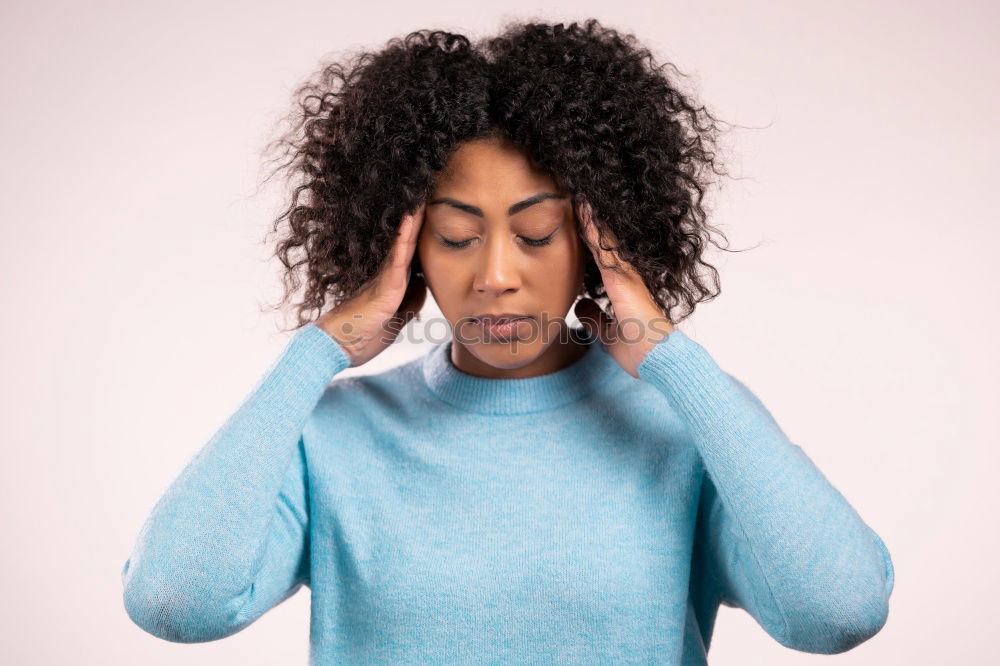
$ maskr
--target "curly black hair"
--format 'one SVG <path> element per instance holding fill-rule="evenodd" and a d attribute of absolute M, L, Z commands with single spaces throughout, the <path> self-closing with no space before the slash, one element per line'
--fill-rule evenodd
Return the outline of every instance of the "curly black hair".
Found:
<path fill-rule="evenodd" d="M 382 268 L 404 213 L 415 210 L 433 192 L 435 180 L 460 142 L 491 136 L 511 140 L 571 194 L 574 207 L 585 200 L 591 205 L 603 247 L 608 247 L 605 228 L 617 237 L 620 257 L 634 265 L 665 315 L 674 323 L 690 315 L 696 304 L 719 295 L 719 274 L 702 256 L 716 229 L 708 224 L 703 198 L 714 177 L 727 175 L 716 156 L 718 120 L 679 87 L 680 72 L 670 63 L 662 64 L 635 38 L 590 19 L 579 25 L 509 21 L 498 35 L 472 42 L 465 36 L 441 30 L 420 30 L 389 40 L 380 52 L 362 51 L 325 65 L 292 93 L 297 102 L 288 131 L 265 148 L 265 154 L 277 149 L 284 162 L 270 175 L 284 170 L 293 186 L 290 206 L 274 221 L 273 232 L 281 235 L 274 252 L 285 268 L 283 306 L 300 287 L 304 270 L 305 292 L 297 307 L 298 327 L 320 315 L 328 298 L 335 304 L 352 297 Z M 581 296 L 593 299 L 606 309 L 610 306 L 593 256 L 588 256 Z M 410 272 L 420 269 L 416 254 Z"/>

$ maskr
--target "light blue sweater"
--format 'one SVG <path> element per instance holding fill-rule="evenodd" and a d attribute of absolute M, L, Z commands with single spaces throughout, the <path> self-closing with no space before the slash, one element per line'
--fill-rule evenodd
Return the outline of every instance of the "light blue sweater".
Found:
<path fill-rule="evenodd" d="M 718 366 L 704 348 L 677 329 L 653 348 L 633 378 L 591 337 L 586 353 L 568 368 L 528 379 L 487 379 L 464 374 L 450 362 L 450 342 L 440 343 L 421 358 L 376 375 L 333 378 L 350 364 L 342 348 L 314 323 L 300 329 L 243 402 L 181 472 L 153 509 L 122 572 L 125 610 L 138 626 L 159 638 L 181 642 L 210 641 L 233 635 L 306 585 L 311 591 L 310 664 L 513 663 L 612 663 L 705 664 L 719 603 L 746 609 L 767 633 L 789 649 L 828 654 L 848 650 L 878 633 L 887 618 L 894 571 L 886 546 L 797 445 L 791 443 L 753 392 Z"/>

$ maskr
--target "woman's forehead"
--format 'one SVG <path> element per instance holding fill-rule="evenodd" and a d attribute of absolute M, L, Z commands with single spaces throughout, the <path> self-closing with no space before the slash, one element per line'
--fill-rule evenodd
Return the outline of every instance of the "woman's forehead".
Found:
<path fill-rule="evenodd" d="M 529 190 L 536 191 L 555 190 L 556 184 L 550 174 L 534 165 L 529 155 L 513 144 L 495 139 L 470 141 L 460 145 L 452 154 L 436 179 L 436 189 L 462 190 L 473 192 L 496 191 L 508 191 L 513 192 Z"/>

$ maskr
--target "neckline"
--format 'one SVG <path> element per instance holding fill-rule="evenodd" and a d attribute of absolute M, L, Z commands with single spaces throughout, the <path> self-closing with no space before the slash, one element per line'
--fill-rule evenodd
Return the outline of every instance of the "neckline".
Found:
<path fill-rule="evenodd" d="M 439 343 L 426 354 L 422 363 L 423 376 L 429 390 L 441 400 L 462 410 L 484 414 L 510 415 L 549 411 L 580 399 L 599 388 L 619 366 L 598 340 L 579 327 L 573 330 L 586 343 L 587 351 L 570 365 L 551 373 L 530 378 L 500 379 L 478 377 L 462 372 L 451 361 L 451 340 Z"/>

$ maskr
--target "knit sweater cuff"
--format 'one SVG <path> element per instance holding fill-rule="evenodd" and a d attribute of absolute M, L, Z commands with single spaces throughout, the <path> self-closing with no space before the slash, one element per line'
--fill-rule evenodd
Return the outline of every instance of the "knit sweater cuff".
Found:
<path fill-rule="evenodd" d="M 299 395 L 308 401 L 323 390 L 334 376 L 350 366 L 350 359 L 341 345 L 332 337 L 314 323 L 310 323 L 297 331 L 289 341 L 283 351 L 258 382 L 256 390 L 265 390 L 268 394 L 281 393 L 286 400 L 290 394 Z M 299 386 L 300 390 L 286 391 L 289 382 Z M 280 381 L 275 381 L 274 371 L 281 366 Z M 320 390 L 308 391 L 309 387 Z"/>
<path fill-rule="evenodd" d="M 679 329 L 674 329 L 667 337 L 657 343 L 636 369 L 640 378 L 657 386 L 687 422 L 709 430 L 732 428 L 734 422 L 739 416 L 738 412 L 747 406 L 742 394 L 734 384 L 727 373 L 719 366 L 705 348 L 687 336 Z"/>

